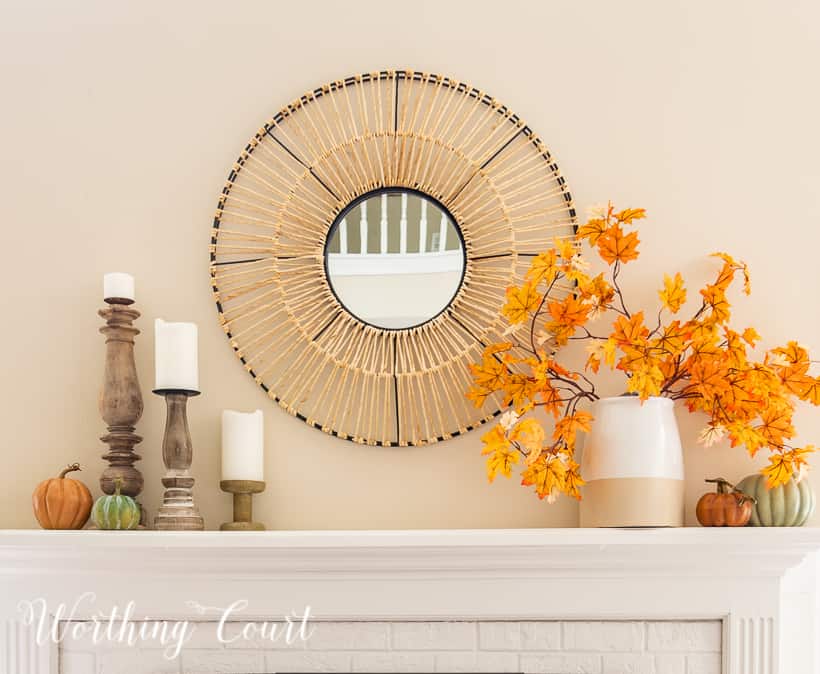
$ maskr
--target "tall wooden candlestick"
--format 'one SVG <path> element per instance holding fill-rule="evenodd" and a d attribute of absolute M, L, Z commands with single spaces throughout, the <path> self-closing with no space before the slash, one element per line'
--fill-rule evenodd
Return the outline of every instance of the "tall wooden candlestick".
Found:
<path fill-rule="evenodd" d="M 99 329 L 105 335 L 106 351 L 105 369 L 102 388 L 99 399 L 99 410 L 109 432 L 100 439 L 109 446 L 103 457 L 110 465 L 103 471 L 100 481 L 101 490 L 108 495 L 115 492 L 115 479 L 121 479 L 121 493 L 135 498 L 141 493 L 144 483 L 142 473 L 132 465 L 141 458 L 133 449 L 143 439 L 133 431 L 143 412 L 143 403 L 134 360 L 134 338 L 140 332 L 132 323 L 140 316 L 139 312 L 129 307 L 134 301 L 129 298 L 106 298 L 107 308 L 98 311 L 99 315 L 106 320 L 106 325 Z"/>
<path fill-rule="evenodd" d="M 162 449 L 163 460 L 167 473 L 161 480 L 166 488 L 163 497 L 163 502 L 154 521 L 156 530 L 204 530 L 204 521 L 194 501 L 193 494 L 194 479 L 190 474 L 193 452 L 187 417 L 187 402 L 189 397 L 200 395 L 198 391 L 175 389 L 158 389 L 153 392 L 165 397 L 167 410 L 166 423 Z"/>

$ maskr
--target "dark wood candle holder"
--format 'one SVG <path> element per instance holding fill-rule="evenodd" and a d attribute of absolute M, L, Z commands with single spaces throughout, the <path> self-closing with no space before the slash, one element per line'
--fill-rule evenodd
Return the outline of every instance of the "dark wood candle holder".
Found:
<path fill-rule="evenodd" d="M 265 481 L 243 480 L 222 480 L 219 487 L 224 491 L 233 494 L 233 522 L 224 523 L 219 527 L 223 531 L 256 531 L 265 530 L 265 525 L 261 523 L 252 521 L 252 495 L 263 492 L 266 485 Z"/>
<path fill-rule="evenodd" d="M 134 467 L 134 463 L 142 458 L 134 450 L 134 446 L 142 441 L 142 437 L 135 433 L 136 425 L 143 413 L 143 402 L 136 369 L 134 355 L 135 336 L 141 332 L 132 324 L 141 314 L 130 306 L 134 301 L 126 298 L 106 298 L 107 307 L 97 312 L 107 322 L 99 331 L 105 335 L 106 351 L 105 368 L 102 387 L 99 398 L 99 411 L 109 431 L 100 439 L 109 446 L 103 457 L 108 463 L 100 478 L 100 488 L 106 494 L 115 494 L 115 480 L 121 480 L 121 493 L 135 499 L 143 490 L 144 480 L 140 471 Z"/>
<path fill-rule="evenodd" d="M 158 389 L 153 392 L 165 398 L 167 411 L 162 453 L 166 473 L 162 480 L 165 489 L 162 506 L 158 510 L 154 523 L 156 530 L 204 530 L 204 521 L 194 501 L 193 494 L 193 487 L 195 480 L 190 474 L 193 451 L 187 417 L 187 404 L 188 398 L 199 395 L 198 391 L 175 389 Z"/>

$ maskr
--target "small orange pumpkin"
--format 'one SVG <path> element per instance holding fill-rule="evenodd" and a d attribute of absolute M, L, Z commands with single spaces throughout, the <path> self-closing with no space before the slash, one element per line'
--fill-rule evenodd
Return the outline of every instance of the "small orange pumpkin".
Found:
<path fill-rule="evenodd" d="M 701 525 L 706 527 L 719 526 L 741 527 L 746 525 L 751 517 L 755 499 L 745 494 L 723 478 L 706 479 L 706 483 L 716 483 L 717 487 L 716 492 L 704 494 L 699 500 L 696 507 L 696 516 Z"/>
<path fill-rule="evenodd" d="M 88 520 L 92 505 L 92 499 L 91 494 L 87 486 L 78 480 L 64 478 L 67 473 L 81 470 L 79 463 L 74 463 L 62 470 L 58 477 L 43 481 L 35 489 L 33 495 L 33 506 L 35 516 L 42 528 L 66 530 L 82 528 Z"/>

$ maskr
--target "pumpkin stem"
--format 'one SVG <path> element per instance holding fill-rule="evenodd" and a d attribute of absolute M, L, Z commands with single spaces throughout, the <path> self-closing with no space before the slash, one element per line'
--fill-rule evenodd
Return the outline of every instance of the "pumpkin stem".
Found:
<path fill-rule="evenodd" d="M 739 504 L 742 504 L 747 501 L 750 501 L 755 504 L 757 503 L 757 499 L 746 494 L 728 481 L 728 480 L 718 477 L 720 478 L 706 479 L 705 482 L 710 483 L 717 483 L 717 493 L 722 494 L 726 494 L 731 493 L 740 495 Z"/>
<path fill-rule="evenodd" d="M 64 478 L 67 473 L 77 471 L 81 471 L 80 463 L 72 463 L 74 464 L 69 464 L 66 468 L 61 471 L 58 478 Z"/>
<path fill-rule="evenodd" d="M 719 478 L 706 479 L 705 482 L 710 483 L 715 483 L 717 486 L 717 493 L 722 494 L 726 494 L 730 492 L 730 487 L 733 491 L 737 491 L 735 487 L 725 479 L 721 477 L 717 477 Z"/>
<path fill-rule="evenodd" d="M 114 480 L 115 496 L 120 496 L 121 494 L 121 490 L 123 483 L 123 481 L 121 477 L 116 477 Z"/>

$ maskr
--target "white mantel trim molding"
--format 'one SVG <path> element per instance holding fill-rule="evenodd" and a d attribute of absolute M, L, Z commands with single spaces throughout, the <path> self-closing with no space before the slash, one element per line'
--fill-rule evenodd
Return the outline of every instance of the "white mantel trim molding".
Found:
<path fill-rule="evenodd" d="M 90 614 L 134 601 L 142 618 L 197 619 L 189 601 L 210 606 L 228 606 L 238 599 L 250 600 L 242 620 L 274 619 L 310 605 L 315 618 L 329 620 L 587 620 L 720 619 L 724 621 L 724 674 L 818 674 L 820 629 L 818 582 L 820 529 L 690 529 L 606 530 L 589 529 L 324 532 L 72 532 L 0 531 L 0 617 L 7 621 L 0 629 L 0 663 L 3 674 L 41 674 L 58 671 L 53 647 L 35 648 L 29 631 L 19 623 L 18 602 L 44 596 L 51 605 L 74 602 L 83 591 L 94 591 L 98 600 Z"/>

